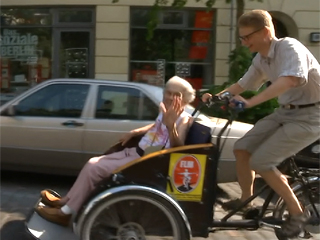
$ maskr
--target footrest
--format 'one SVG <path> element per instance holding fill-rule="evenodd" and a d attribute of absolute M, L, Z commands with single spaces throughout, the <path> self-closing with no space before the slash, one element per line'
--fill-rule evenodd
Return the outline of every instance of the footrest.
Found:
<path fill-rule="evenodd" d="M 41 217 L 35 212 L 33 212 L 33 213 L 29 220 L 27 221 L 26 226 L 27 230 L 31 235 L 37 239 L 42 240 L 58 240 L 56 239 L 63 240 L 79 240 L 79 239 L 73 232 L 71 227 L 63 227 L 53 223 L 47 221 Z"/>
<path fill-rule="evenodd" d="M 26 219 L 26 228 L 29 233 L 36 239 L 41 240 L 79 240 L 79 238 L 74 234 L 71 226 L 67 227 L 64 227 L 50 222 L 44 219 L 36 213 L 34 209 L 38 207 L 39 206 L 44 206 L 44 204 L 40 201 L 42 200 L 41 195 L 38 201 L 37 201 L 29 215 Z M 51 189 L 44 189 L 48 191 L 53 195 L 60 198 L 61 196 L 55 191 Z"/>

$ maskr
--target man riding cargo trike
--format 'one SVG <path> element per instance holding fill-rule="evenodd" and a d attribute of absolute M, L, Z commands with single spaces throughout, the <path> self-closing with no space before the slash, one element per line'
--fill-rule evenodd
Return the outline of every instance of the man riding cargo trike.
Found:
<path fill-rule="evenodd" d="M 265 186 L 238 208 L 218 220 L 214 218 L 214 208 L 216 200 L 216 180 L 219 158 L 222 148 L 224 135 L 236 115 L 236 110 L 229 108 L 228 99 L 215 98 L 210 103 L 211 107 L 218 107 L 223 106 L 230 111 L 230 117 L 216 138 L 216 144 L 212 144 L 210 136 L 211 129 L 196 122 L 193 123 L 188 132 L 184 146 L 175 147 L 161 150 L 147 154 L 115 170 L 112 175 L 99 183 L 94 191 L 83 204 L 73 220 L 73 229 L 59 226 L 43 219 L 35 212 L 28 221 L 27 228 L 33 235 L 42 240 L 47 239 L 85 239 L 92 240 L 107 239 L 144 240 L 155 239 L 190 239 L 194 237 L 208 237 L 210 232 L 226 229 L 240 229 L 255 230 L 264 226 L 274 228 L 279 240 L 289 239 L 282 235 L 281 226 L 288 218 L 286 205 L 281 197 L 277 202 L 271 216 L 269 205 L 275 193 L 271 190 L 262 208 L 250 208 L 246 212 L 241 211 L 249 202 L 270 188 Z M 305 238 L 311 237 L 310 232 L 319 233 L 319 214 L 320 210 L 319 187 L 319 169 L 304 169 L 297 167 L 292 159 L 287 159 L 279 168 L 290 176 L 289 180 L 292 184 L 293 189 L 303 204 L 304 211 L 309 219 L 301 236 Z M 137 136 L 128 141 L 125 146 L 118 144 L 108 150 L 106 154 L 128 147 L 136 146 L 141 136 Z M 51 201 L 60 199 L 60 195 L 54 191 L 49 189 L 44 192 Z M 232 220 L 232 216 L 239 213 L 243 214 L 243 220 Z M 44 206 L 44 199 L 42 195 L 35 207 Z"/>

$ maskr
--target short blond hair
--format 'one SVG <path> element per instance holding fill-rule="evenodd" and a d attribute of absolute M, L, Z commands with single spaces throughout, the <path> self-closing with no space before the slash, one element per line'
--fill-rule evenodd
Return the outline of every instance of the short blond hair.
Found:
<path fill-rule="evenodd" d="M 275 35 L 274 25 L 272 21 L 272 16 L 267 11 L 258 9 L 256 10 L 252 10 L 241 15 L 239 19 L 238 20 L 238 26 L 239 28 L 244 27 L 252 27 L 256 29 L 261 29 L 265 27 L 269 28 L 271 34 L 273 38 Z"/>
<path fill-rule="evenodd" d="M 167 86 L 172 86 L 177 87 L 182 94 L 182 100 L 186 103 L 191 103 L 195 98 L 195 90 L 190 83 L 186 80 L 180 77 L 176 76 L 174 76 L 167 81 L 165 88 L 169 87 Z"/>

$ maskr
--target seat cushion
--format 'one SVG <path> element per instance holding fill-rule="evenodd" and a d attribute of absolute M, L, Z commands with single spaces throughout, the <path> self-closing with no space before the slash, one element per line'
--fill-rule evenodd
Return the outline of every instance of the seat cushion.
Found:
<path fill-rule="evenodd" d="M 210 143 L 211 141 L 211 128 L 201 124 L 197 122 L 193 122 L 193 123 L 189 129 L 187 136 L 186 135 L 185 145 L 197 144 L 206 143 Z"/>

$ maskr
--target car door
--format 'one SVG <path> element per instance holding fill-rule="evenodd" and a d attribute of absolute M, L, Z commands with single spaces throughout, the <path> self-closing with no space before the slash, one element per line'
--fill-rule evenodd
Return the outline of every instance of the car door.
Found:
<path fill-rule="evenodd" d="M 72 83 L 68 84 L 60 83 L 54 83 L 43 87 L 22 98 L 13 103 L 15 106 L 15 116 L 1 116 L 1 150 L 2 164 L 9 168 L 20 169 L 44 172 L 61 173 L 67 173 L 80 168 L 79 162 L 83 163 L 83 153 L 82 144 L 85 125 L 85 121 L 81 117 L 89 91 L 90 84 Z"/>
<path fill-rule="evenodd" d="M 98 85 L 96 89 L 96 95 L 93 111 L 93 119 L 89 120 L 85 128 L 86 128 L 84 139 L 84 149 L 86 157 L 89 158 L 103 153 L 120 139 L 123 135 L 131 130 L 145 126 L 154 122 L 159 112 L 158 103 L 151 99 L 140 89 L 136 87 L 121 85 L 117 86 L 105 84 L 107 85 Z"/>

